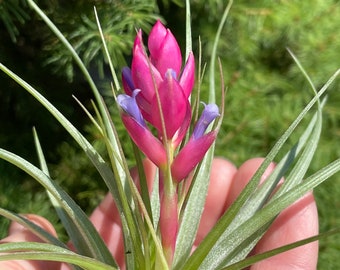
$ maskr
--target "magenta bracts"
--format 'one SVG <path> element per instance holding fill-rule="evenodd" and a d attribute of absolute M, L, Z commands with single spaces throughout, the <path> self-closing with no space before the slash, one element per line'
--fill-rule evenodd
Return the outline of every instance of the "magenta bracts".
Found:
<path fill-rule="evenodd" d="M 192 53 L 189 54 L 186 64 L 182 68 L 182 55 L 178 44 L 171 32 L 159 21 L 153 26 L 148 39 L 149 56 L 143 44 L 141 29 L 137 34 L 134 43 L 131 69 L 125 66 L 122 73 L 123 86 L 126 94 L 119 95 L 116 100 L 123 110 L 122 115 L 123 122 L 133 140 L 143 153 L 161 169 L 171 165 L 171 170 L 174 174 L 174 180 L 179 181 L 186 177 L 202 158 L 215 139 L 217 132 L 204 133 L 208 125 L 219 115 L 217 106 L 213 104 L 206 105 L 200 121 L 198 122 L 194 132 L 187 145 L 175 157 L 171 157 L 172 164 L 166 164 L 168 160 L 165 145 L 170 145 L 173 153 L 185 136 L 191 121 L 191 109 L 189 98 L 194 85 L 195 73 L 195 61 Z M 147 122 L 157 129 L 157 137 L 149 130 Z"/>

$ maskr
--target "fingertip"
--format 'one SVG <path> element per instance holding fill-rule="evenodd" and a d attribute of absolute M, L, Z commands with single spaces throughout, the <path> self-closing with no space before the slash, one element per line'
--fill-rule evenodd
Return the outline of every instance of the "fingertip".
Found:
<path fill-rule="evenodd" d="M 0 262 L 0 269 L 5 269 L 18 270 L 23 269 L 27 270 L 48 269 L 55 270 L 60 269 L 60 262 L 33 260 L 35 261 L 27 260 L 13 260 L 11 261 L 4 261 Z M 24 226 L 16 222 L 12 222 L 9 228 L 9 232 L 8 236 L 0 241 L 0 243 L 30 242 L 43 242 L 43 240 L 41 239 Z M 57 234 L 52 224 L 46 219 L 40 216 L 32 214 L 23 214 L 23 216 L 49 233 L 57 238 Z"/>
<path fill-rule="evenodd" d="M 248 160 L 243 163 L 239 168 L 233 179 L 228 197 L 226 201 L 225 208 L 226 209 L 233 203 L 244 188 L 264 161 L 264 158 L 260 157 L 256 157 Z M 275 168 L 275 164 L 274 163 L 270 163 L 270 164 L 265 171 L 261 177 L 260 183 L 264 181 L 270 174 L 274 169 Z"/>
<path fill-rule="evenodd" d="M 269 229 L 257 245 L 254 251 L 257 254 L 288 244 L 313 236 L 318 234 L 319 229 L 317 208 L 313 194 L 310 192 L 280 213 Z M 251 270 L 255 270 L 259 269 L 263 270 L 272 269 L 292 269 L 311 270 L 316 269 L 318 254 L 318 242 L 313 242 L 306 245 L 301 246 L 277 255 L 260 262 L 252 266 Z"/>
<path fill-rule="evenodd" d="M 53 226 L 48 220 L 40 216 L 33 214 L 22 214 L 22 216 L 40 227 L 51 234 L 56 237 L 58 235 L 57 234 L 54 227 Z M 9 234 L 11 234 L 25 230 L 27 230 L 24 226 L 16 222 L 12 222 L 10 225 L 9 230 Z"/>
<path fill-rule="evenodd" d="M 106 195 L 100 204 L 96 207 L 92 213 L 89 218 L 96 228 L 103 226 L 103 224 L 107 223 L 109 224 L 113 223 L 120 222 L 119 212 L 115 204 L 113 197 L 112 197 L 111 193 L 107 193 Z"/>

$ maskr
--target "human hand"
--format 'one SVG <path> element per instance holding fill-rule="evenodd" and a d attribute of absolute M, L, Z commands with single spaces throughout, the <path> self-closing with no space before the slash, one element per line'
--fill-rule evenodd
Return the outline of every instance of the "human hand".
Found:
<path fill-rule="evenodd" d="M 215 158 L 213 162 L 207 198 L 195 244 L 198 245 L 225 211 L 236 198 L 261 164 L 264 159 L 256 158 L 248 160 L 238 169 L 230 162 L 221 158 Z M 258 254 L 271 249 L 309 237 L 318 234 L 318 216 L 315 201 L 312 193 L 308 193 L 281 213 L 276 219 L 264 236 L 256 246 L 252 254 Z M 94 211 L 90 218 L 120 266 L 125 268 L 122 230 L 118 211 L 109 193 Z M 249 268 L 252 270 L 291 269 L 311 270 L 316 268 L 318 253 L 318 242 L 313 242 L 259 262 Z M 59 270 L 66 270 L 70 268 L 65 264 L 39 261 L 8 261 L 0 263 L 0 269 L 17 270 L 21 269 L 30 270 L 41 270 L 46 269 Z M 8 237 L 0 241 L 0 243 L 8 242 L 31 241 L 42 241 L 20 225 L 12 222 Z M 149 191 L 151 191 L 156 168 L 150 161 L 145 160 L 144 165 Z M 28 218 L 49 232 L 55 234 L 54 228 L 48 221 L 35 215 L 27 215 Z M 262 181 L 268 176 L 275 166 L 271 164 L 262 177 Z M 134 168 L 131 172 L 134 179 L 138 181 L 137 173 Z"/>

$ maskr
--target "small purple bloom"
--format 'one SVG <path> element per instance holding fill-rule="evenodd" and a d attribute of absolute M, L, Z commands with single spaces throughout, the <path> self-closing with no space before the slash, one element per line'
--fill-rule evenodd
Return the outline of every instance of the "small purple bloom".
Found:
<path fill-rule="evenodd" d="M 135 88 L 132 78 L 131 71 L 132 70 L 128 67 L 124 67 L 122 70 L 122 78 L 123 86 L 125 90 L 126 93 L 131 96 L 133 91 Z"/>
<path fill-rule="evenodd" d="M 203 111 L 201 116 L 198 121 L 193 132 L 192 137 L 194 140 L 199 138 L 203 136 L 206 130 L 209 125 L 214 119 L 220 115 L 218 106 L 215 104 L 207 104 L 207 105 L 203 103 L 205 107 Z"/>
<path fill-rule="evenodd" d="M 137 95 L 140 91 L 139 89 L 135 89 L 132 94 L 132 96 L 131 96 L 124 94 L 118 95 L 117 100 L 117 102 L 122 109 L 129 115 L 135 119 L 141 126 L 145 127 L 146 125 L 143 118 L 139 108 L 136 101 L 136 97 Z"/>

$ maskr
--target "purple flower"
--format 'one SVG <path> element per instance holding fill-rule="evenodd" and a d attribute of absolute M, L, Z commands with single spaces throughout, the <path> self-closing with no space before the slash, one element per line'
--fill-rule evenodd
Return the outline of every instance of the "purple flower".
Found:
<path fill-rule="evenodd" d="M 202 137 L 210 123 L 217 117 L 220 115 L 219 112 L 218 106 L 215 104 L 207 104 L 207 105 L 203 103 L 205 108 L 204 109 L 201 116 L 198 121 L 196 125 L 192 135 L 194 139 L 198 139 L 198 138 Z"/>
<path fill-rule="evenodd" d="M 132 93 L 132 96 L 126 95 L 124 94 L 118 95 L 117 100 L 117 102 L 122 109 L 129 115 L 137 121 L 141 126 L 146 127 L 146 123 L 145 123 L 139 108 L 136 102 L 136 98 L 137 94 L 141 91 L 139 89 L 135 89 Z"/>

